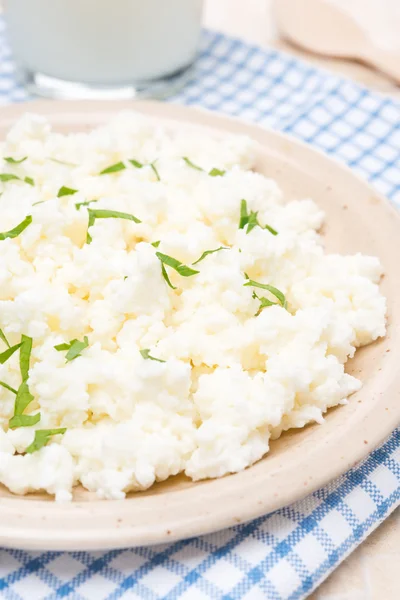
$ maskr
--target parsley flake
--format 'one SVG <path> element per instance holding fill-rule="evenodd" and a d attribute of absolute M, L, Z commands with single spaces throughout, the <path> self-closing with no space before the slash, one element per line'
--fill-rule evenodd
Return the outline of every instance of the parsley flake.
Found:
<path fill-rule="evenodd" d="M 276 235 L 279 233 L 269 225 L 262 226 L 258 220 L 258 211 L 256 212 L 251 211 L 248 214 L 247 204 L 246 200 L 242 199 L 241 201 L 240 214 L 239 229 L 244 229 L 247 225 L 247 234 L 251 232 L 257 226 L 263 229 L 267 229 L 271 234 Z"/>
<path fill-rule="evenodd" d="M 16 395 L 17 394 L 17 390 L 13 388 L 6 383 L 2 381 L 0 381 L 0 386 L 1 386 L 6 389 L 10 391 Z"/>
<path fill-rule="evenodd" d="M 154 357 L 150 355 L 150 349 L 143 349 L 139 351 L 141 352 L 140 353 L 144 359 L 148 359 L 162 363 L 165 363 L 166 361 Z"/>
<path fill-rule="evenodd" d="M 0 181 L 3 182 L 7 182 L 13 180 L 21 180 L 20 177 L 17 176 L 13 174 L 7 173 L 3 173 L 1 174 L 0 175 Z"/>
<path fill-rule="evenodd" d="M 76 203 L 75 206 L 76 210 L 80 210 L 80 207 L 83 206 L 87 206 L 98 201 L 98 199 L 95 199 L 91 200 L 85 201 L 78 203 Z"/>
<path fill-rule="evenodd" d="M 6 232 L 0 233 L 0 240 L 4 240 L 8 238 L 13 239 L 11 238 L 15 238 L 27 228 L 32 222 L 32 216 L 28 215 L 23 221 L 14 228 Z"/>
<path fill-rule="evenodd" d="M 20 159 L 15 159 L 12 157 L 4 157 L 4 161 L 5 161 L 10 164 L 14 164 L 15 165 L 20 164 L 27 160 L 28 157 L 26 156 Z"/>
<path fill-rule="evenodd" d="M 244 285 L 245 286 L 256 287 L 270 292 L 279 302 L 273 302 L 267 298 L 263 297 L 259 297 L 254 291 L 252 297 L 258 299 L 261 303 L 259 310 L 256 315 L 256 316 L 260 313 L 262 309 L 268 306 L 275 305 L 279 305 L 286 309 L 287 309 L 287 303 L 285 295 L 278 289 L 272 285 L 259 283 L 253 280 L 249 279 Z"/>
<path fill-rule="evenodd" d="M 104 169 L 100 172 L 100 175 L 115 173 L 126 169 L 126 165 L 122 162 L 118 162 Z"/>
<path fill-rule="evenodd" d="M 221 250 L 228 250 L 231 248 L 221 246 L 221 247 L 218 248 L 213 250 L 208 250 L 202 253 L 201 257 L 191 264 L 195 265 L 204 259 L 207 256 Z"/>
<path fill-rule="evenodd" d="M 34 181 L 31 177 L 26 177 L 23 179 L 13 174 L 9 173 L 1 173 L 0 176 L 0 182 L 4 182 L 3 183 L 14 180 L 21 181 L 33 186 L 34 185 Z"/>
<path fill-rule="evenodd" d="M 14 415 L 9 422 L 9 427 L 12 428 L 23 427 L 35 425 L 40 419 L 40 413 L 33 415 L 24 415 L 23 413 L 28 406 L 34 399 L 33 395 L 30 393 L 27 381 L 29 374 L 29 370 L 32 345 L 32 338 L 24 335 L 22 335 L 21 339 L 19 360 L 20 364 L 20 369 L 22 381 L 17 391 L 15 402 Z"/>
<path fill-rule="evenodd" d="M 77 194 L 78 190 L 64 186 L 62 186 L 59 190 L 57 196 L 59 198 L 66 196 Z"/>
<path fill-rule="evenodd" d="M 89 228 L 94 225 L 96 219 L 113 218 L 119 218 L 135 222 L 136 223 L 142 223 L 138 218 L 131 214 L 112 210 L 102 209 L 90 209 L 89 207 L 88 212 L 89 216 L 87 236 L 86 243 L 91 244 L 92 238 L 89 232 Z"/>
<path fill-rule="evenodd" d="M 225 170 L 221 170 L 217 168 L 214 168 L 210 170 L 208 174 L 213 177 L 220 176 L 224 176 L 226 172 Z"/>
<path fill-rule="evenodd" d="M 66 362 L 69 362 L 81 355 L 81 352 L 89 345 L 87 336 L 84 336 L 84 340 L 80 341 L 76 339 L 72 340 L 68 343 L 65 343 L 54 346 L 57 351 L 63 351 L 67 350 L 66 358 Z"/>
<path fill-rule="evenodd" d="M 26 448 L 25 452 L 29 454 L 39 450 L 43 447 L 46 446 L 51 437 L 55 435 L 61 435 L 66 432 L 66 428 L 54 428 L 56 429 L 40 430 L 36 430 L 34 439 L 32 443 Z"/>
<path fill-rule="evenodd" d="M 204 172 L 204 169 L 200 167 L 194 163 L 187 157 L 183 157 L 183 159 L 188 166 L 195 170 L 197 170 L 203 172 Z"/>
<path fill-rule="evenodd" d="M 158 171 L 156 167 L 155 166 L 156 160 L 151 163 L 142 163 L 138 161 L 135 159 L 128 159 L 128 162 L 132 164 L 135 168 L 141 169 L 146 166 L 150 167 L 155 175 L 157 180 L 157 181 L 161 181 L 161 179 Z"/>
<path fill-rule="evenodd" d="M 3 331 L 0 328 L 0 338 L 8 347 L 9 349 L 10 347 L 10 345 Z"/>
<path fill-rule="evenodd" d="M 172 289 L 176 289 L 176 287 L 172 285 L 165 268 L 165 264 L 166 265 L 172 268 L 182 276 L 189 277 L 199 273 L 199 271 L 190 268 L 174 258 L 165 254 L 156 251 L 156 255 L 161 262 L 162 274 L 164 278 L 167 283 Z"/>
<path fill-rule="evenodd" d="M 157 181 L 161 181 L 161 179 L 158 171 L 156 167 L 155 166 L 155 162 L 157 161 L 155 161 L 149 165 L 150 167 L 153 171 L 156 177 Z"/>
<path fill-rule="evenodd" d="M 0 364 L 4 364 L 21 346 L 22 344 L 20 343 L 10 347 L 5 351 L 0 354 Z"/>
<path fill-rule="evenodd" d="M 201 167 L 197 165 L 187 157 L 183 157 L 183 159 L 188 166 L 195 170 L 202 171 L 200 172 L 205 172 L 205 170 Z M 225 175 L 226 171 L 225 170 L 221 170 L 217 168 L 212 168 L 208 173 L 208 175 L 213 177 Z"/>
<path fill-rule="evenodd" d="M 144 164 L 134 159 L 129 159 L 129 162 L 136 168 L 140 169 L 144 167 Z"/>
<path fill-rule="evenodd" d="M 49 157 L 49 160 L 57 164 L 58 164 L 71 167 L 78 167 L 78 165 L 77 164 L 51 157 Z"/>

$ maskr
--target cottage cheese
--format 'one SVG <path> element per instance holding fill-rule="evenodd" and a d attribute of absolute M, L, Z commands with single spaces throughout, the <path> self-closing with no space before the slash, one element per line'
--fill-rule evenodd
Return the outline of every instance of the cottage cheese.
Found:
<path fill-rule="evenodd" d="M 12 128 L 1 148 L 2 157 L 28 158 L 20 164 L 3 163 L 2 171 L 34 179 L 34 186 L 16 180 L 0 183 L 0 232 L 9 231 L 31 214 L 33 223 L 15 238 L 0 241 L 0 326 L 11 345 L 19 343 L 22 334 L 33 338 L 28 384 L 34 399 L 24 414 L 41 414 L 40 422 L 32 427 L 8 428 L 14 412 L 15 394 L 0 386 L 0 482 L 17 495 L 43 489 L 60 500 L 70 500 L 73 487 L 79 483 L 102 498 L 123 498 L 128 491 L 144 489 L 182 471 L 194 480 L 221 476 L 246 468 L 268 452 L 270 440 L 288 429 L 322 421 L 327 408 L 343 403 L 362 384 L 343 370 L 345 362 L 359 347 L 385 334 L 385 300 L 379 292 L 380 264 L 374 256 L 325 254 L 318 233 L 324 215 L 311 199 L 285 201 L 275 182 L 252 171 L 258 146 L 244 136 L 213 139 L 201 132 L 170 131 L 134 113 L 125 113 L 90 133 L 63 135 L 53 132 L 44 118 L 26 115 Z M 205 252 L 222 246 L 229 248 L 209 255 L 194 267 L 199 273 L 187 278 L 166 266 L 174 291 L 164 280 L 157 250 L 190 266 Z M 77 209 L 75 204 L 97 199 L 90 207 L 115 210 L 135 215 L 142 223 L 118 219 L 98 219 L 91 228 L 92 243 L 87 245 L 88 205 Z M 273 304 L 256 315 L 260 304 L 252 291 L 276 301 L 268 292 L 245 285 L 245 275 L 256 281 L 273 285 L 286 295 L 288 309 Z M 238 228 L 241 200 L 246 199 L 249 210 L 258 211 L 258 221 L 277 229 L 278 235 L 258 226 L 250 232 Z M 17 389 L 21 381 L 18 351 L 0 367 L 0 380 Z M 66 434 L 52 437 L 46 446 L 31 454 L 24 453 L 38 429 L 67 428 Z M 90 345 L 70 363 L 53 346 L 86 336 Z M 125 160 L 126 169 L 110 174 L 98 175 L 106 166 Z M 155 160 L 160 182 L 151 167 L 135 168 L 127 158 L 147 164 Z M 79 191 L 73 195 L 56 197 L 62 185 Z M 212 167 L 227 171 L 223 176 L 208 176 Z M 143 348 L 165 363 L 143 358 Z M 181 157 L 188 157 L 205 172 L 190 167 Z M 160 240 L 158 249 L 150 243 Z"/>

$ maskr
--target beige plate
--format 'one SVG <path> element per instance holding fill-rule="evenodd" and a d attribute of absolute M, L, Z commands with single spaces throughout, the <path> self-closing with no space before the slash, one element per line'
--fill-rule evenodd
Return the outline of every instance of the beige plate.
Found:
<path fill-rule="evenodd" d="M 330 411 L 323 426 L 316 425 L 288 433 L 272 443 L 269 455 L 244 472 L 219 479 L 193 483 L 181 475 L 144 492 L 130 495 L 125 501 L 100 501 L 81 489 L 75 493 L 75 502 L 68 505 L 57 504 L 44 494 L 19 498 L 0 488 L 0 546 L 34 549 L 105 549 L 165 542 L 210 532 L 258 517 L 297 500 L 341 474 L 363 458 L 389 434 L 400 421 L 398 350 L 400 346 L 400 273 L 397 263 L 400 254 L 399 217 L 395 210 L 368 185 L 356 177 L 351 171 L 312 149 L 284 135 L 213 114 L 173 105 L 137 102 L 93 103 L 41 103 L 1 108 L 0 138 L 17 117 L 27 110 L 47 115 L 57 129 L 67 131 L 91 129 L 120 109 L 134 108 L 146 114 L 181 123 L 211 127 L 217 131 L 247 134 L 261 143 L 263 150 L 257 169 L 279 182 L 288 197 L 313 197 L 327 214 L 324 236 L 327 249 L 344 253 L 360 252 L 380 256 L 386 274 L 381 286 L 389 304 L 389 326 L 387 338 L 360 350 L 347 369 L 365 382 L 362 390 L 352 396 L 349 404 Z"/>

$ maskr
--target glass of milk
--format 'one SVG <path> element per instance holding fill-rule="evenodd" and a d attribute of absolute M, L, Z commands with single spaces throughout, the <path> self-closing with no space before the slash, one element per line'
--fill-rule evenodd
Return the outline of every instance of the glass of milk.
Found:
<path fill-rule="evenodd" d="M 7 0 L 5 9 L 10 43 L 20 78 L 29 91 L 49 97 L 68 98 L 124 98 L 138 95 L 147 96 L 158 96 L 170 93 L 185 80 L 196 56 L 201 29 L 202 0 Z"/>

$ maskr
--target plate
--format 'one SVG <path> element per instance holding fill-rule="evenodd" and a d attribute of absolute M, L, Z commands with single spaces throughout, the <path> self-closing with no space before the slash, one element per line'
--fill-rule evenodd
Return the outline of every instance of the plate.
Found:
<path fill-rule="evenodd" d="M 359 350 L 346 369 L 363 381 L 363 388 L 351 397 L 349 404 L 329 411 L 325 423 L 287 432 L 279 439 L 271 443 L 271 450 L 265 458 L 243 472 L 218 479 L 193 483 L 183 476 L 178 476 L 142 492 L 131 494 L 123 501 L 101 501 L 82 489 L 77 489 L 72 504 L 56 504 L 49 496 L 38 494 L 18 498 L 0 486 L 0 546 L 34 549 L 71 550 L 96 550 L 162 543 L 203 534 L 248 521 L 300 499 L 352 467 L 388 436 L 400 421 L 400 375 L 395 351 L 400 347 L 400 272 L 396 263 L 400 252 L 400 219 L 395 209 L 349 169 L 307 146 L 285 135 L 213 113 L 175 105 L 150 102 L 40 102 L 2 107 L 0 119 L 0 140 L 18 116 L 27 111 L 46 115 L 58 131 L 88 130 L 109 119 L 118 110 L 134 109 L 157 118 L 187 127 L 211 127 L 213 135 L 231 133 L 246 134 L 259 141 L 262 147 L 256 170 L 277 180 L 287 197 L 311 197 L 325 210 L 324 242 L 328 250 L 343 253 L 361 252 L 378 256 L 385 268 L 382 290 L 388 299 L 388 333 L 386 338 Z"/>

